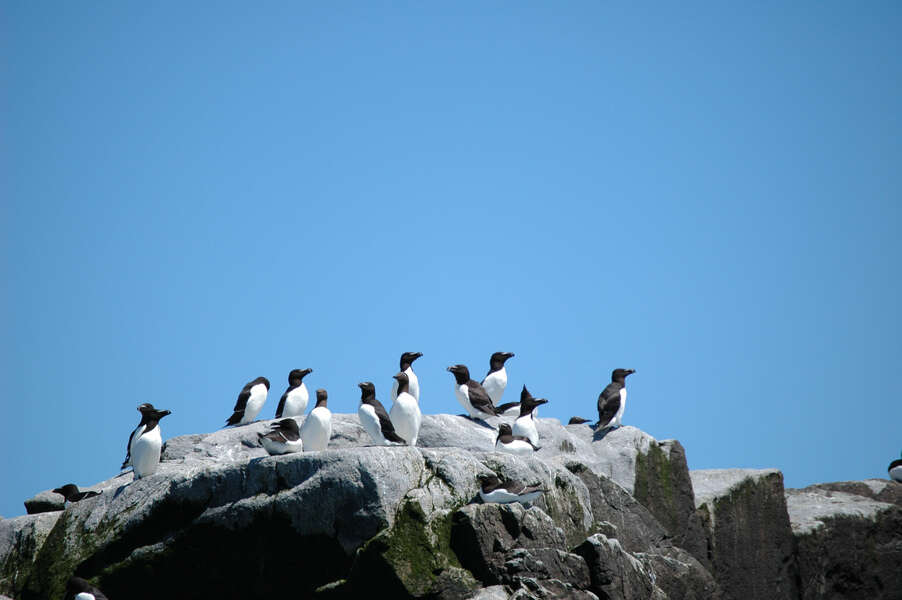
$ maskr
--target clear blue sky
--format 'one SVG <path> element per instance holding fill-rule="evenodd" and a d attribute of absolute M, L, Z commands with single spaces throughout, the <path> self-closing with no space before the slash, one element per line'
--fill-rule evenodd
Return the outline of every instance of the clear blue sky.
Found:
<path fill-rule="evenodd" d="M 463 361 L 481 378 L 493 350 L 512 351 L 510 385 L 551 399 L 542 417 L 595 416 L 595 401 L 614 367 L 635 368 L 624 423 L 685 444 L 691 468 L 778 467 L 789 485 L 884 476 L 902 447 L 902 319 L 902 234 L 902 6 L 897 2 L 663 3 L 639 6 L 605 3 L 264 3 L 78 3 L 4 2 L 0 8 L 0 233 L 2 237 L 2 399 L 0 514 L 15 517 L 31 494 L 72 481 L 84 486 L 116 474 L 142 401 L 173 411 L 162 423 L 164 437 L 216 430 L 225 422 L 243 383 L 263 374 L 274 382 L 263 416 L 271 417 L 290 368 L 312 368 L 307 385 L 327 388 L 334 412 L 356 413 L 359 381 L 372 379 L 385 402 L 401 351 L 418 351 L 422 411 L 460 413 L 445 366 Z"/>

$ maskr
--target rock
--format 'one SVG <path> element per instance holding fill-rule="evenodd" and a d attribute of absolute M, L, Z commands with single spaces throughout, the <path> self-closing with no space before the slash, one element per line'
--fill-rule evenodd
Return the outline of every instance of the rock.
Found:
<path fill-rule="evenodd" d="M 683 600 L 718 600 L 721 596 L 720 589 L 710 572 L 692 555 L 684 549 L 672 547 L 659 547 L 653 552 L 635 554 L 645 565 L 647 570 L 652 574 L 652 581 L 668 598 Z"/>
<path fill-rule="evenodd" d="M 707 532 L 708 557 L 714 577 L 722 589 L 725 599 L 747 600 L 758 599 L 795 599 L 798 595 L 797 572 L 793 550 L 794 544 L 784 497 L 782 473 L 774 469 L 754 470 L 750 469 L 692 470 L 691 477 L 700 519 Z"/>
<path fill-rule="evenodd" d="M 601 534 L 594 534 L 573 551 L 583 557 L 588 566 L 591 584 L 589 589 L 600 598 L 607 600 L 628 600 L 665 599 L 667 595 L 653 584 L 653 576 L 643 562 L 624 550 L 618 540 L 609 538 Z"/>
<path fill-rule="evenodd" d="M 61 494 L 48 490 L 39 493 L 24 502 L 24 503 L 28 515 L 63 510 L 65 506 L 65 499 Z"/>
<path fill-rule="evenodd" d="M 865 497 L 882 502 L 890 503 L 902 506 L 902 483 L 886 479 L 869 479 L 860 481 L 850 481 L 815 484 L 804 489 L 809 491 L 822 490 L 843 492 Z"/>
<path fill-rule="evenodd" d="M 899 505 L 875 500 L 868 496 L 883 494 L 885 489 L 876 490 L 867 482 L 842 482 L 838 484 L 822 484 L 799 490 L 786 490 L 786 500 L 796 542 L 802 599 L 831 598 L 881 600 L 902 598 L 902 509 Z M 860 490 L 863 485 L 865 496 L 833 490 L 829 488 Z"/>
<path fill-rule="evenodd" d="M 15 590 L 21 589 L 32 574 L 34 561 L 62 512 L 52 512 L 21 516 L 0 521 L 0 591 L 15 594 Z"/>

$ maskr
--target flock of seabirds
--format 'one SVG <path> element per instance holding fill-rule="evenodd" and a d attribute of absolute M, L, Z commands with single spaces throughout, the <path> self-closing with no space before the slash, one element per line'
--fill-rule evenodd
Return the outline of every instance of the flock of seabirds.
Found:
<path fill-rule="evenodd" d="M 470 419 L 484 421 L 493 417 L 508 416 L 515 417 L 513 424 L 499 422 L 494 450 L 528 456 L 539 449 L 539 436 L 535 423 L 536 407 L 549 402 L 543 398 L 534 398 L 524 384 L 519 401 L 501 404 L 500 400 L 507 386 L 506 362 L 515 355 L 508 352 L 494 352 L 490 358 L 490 369 L 481 382 L 471 379 L 468 368 L 461 363 L 446 368 L 455 378 L 454 393 Z M 303 380 L 313 369 L 293 369 L 288 376 L 289 386 L 280 398 L 275 414 L 276 421 L 267 433 L 258 433 L 259 443 L 271 455 L 325 450 L 331 437 L 331 411 L 327 408 L 328 397 L 325 389 L 315 390 L 316 403 L 299 428 L 297 418 L 305 416 L 309 400 L 309 392 Z M 374 384 L 368 381 L 359 383 L 361 394 L 358 416 L 361 424 L 376 445 L 402 444 L 416 446 L 422 419 L 419 403 L 419 382 L 411 366 L 423 353 L 406 351 L 400 357 L 400 371 L 393 376 L 390 411 L 377 399 Z M 132 467 L 135 480 L 153 474 L 159 464 L 162 446 L 159 420 L 172 413 L 145 402 L 138 407 L 142 419 L 129 437 L 126 457 L 121 468 Z M 598 422 L 590 426 L 598 431 L 620 427 L 626 403 L 625 379 L 636 370 L 619 368 L 612 371 L 611 381 L 600 394 L 597 402 Z M 484 503 L 532 502 L 546 491 L 541 485 L 528 485 L 511 479 L 503 480 L 495 475 L 480 476 L 481 488 L 479 494 Z M 268 396 L 270 381 L 264 377 L 257 377 L 242 388 L 226 426 L 239 426 L 255 422 Z M 85 580 L 72 576 L 67 585 L 66 600 L 107 600 L 105 595 Z M 74 483 L 52 490 L 62 495 L 68 503 L 99 495 L 98 491 L 80 491 Z M 888 470 L 891 479 L 902 482 L 902 458 L 890 463 Z M 572 417 L 568 424 L 589 423 L 587 419 Z"/>

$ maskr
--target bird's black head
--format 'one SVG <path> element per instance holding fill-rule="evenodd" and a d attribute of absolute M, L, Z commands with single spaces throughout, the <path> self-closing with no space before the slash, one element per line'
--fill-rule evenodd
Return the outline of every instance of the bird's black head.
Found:
<path fill-rule="evenodd" d="M 326 389 L 316 389 L 316 396 L 317 400 L 316 407 L 321 407 L 319 406 L 326 407 L 327 405 L 327 401 L 328 397 Z"/>
<path fill-rule="evenodd" d="M 142 420 L 158 420 L 172 413 L 168 410 L 162 410 L 156 409 L 151 403 L 143 403 L 137 408 L 142 415 Z"/>
<path fill-rule="evenodd" d="M 296 421 L 292 418 L 281 419 L 277 424 L 278 428 L 289 432 L 298 433 L 299 429 Z"/>
<path fill-rule="evenodd" d="M 75 484 L 70 483 L 55 489 L 54 488 L 53 492 L 60 494 L 68 500 L 72 495 L 77 494 L 79 490 Z"/>
<path fill-rule="evenodd" d="M 456 382 L 459 384 L 467 383 L 470 378 L 469 370 L 465 365 L 461 364 L 457 364 L 447 368 L 447 370 L 455 375 Z"/>
<path fill-rule="evenodd" d="M 504 365 L 507 360 L 515 356 L 514 353 L 504 352 L 496 352 L 491 355 L 490 360 L 490 367 L 492 371 L 500 370 Z"/>
<path fill-rule="evenodd" d="M 488 474 L 481 474 L 476 478 L 481 484 L 484 492 L 487 489 L 493 489 L 500 484 L 500 480 L 495 473 L 490 473 Z"/>
<path fill-rule="evenodd" d="M 141 403 L 136 409 L 143 415 L 157 411 L 151 403 Z"/>
<path fill-rule="evenodd" d="M 625 378 L 629 375 L 635 373 L 635 370 L 631 369 L 624 369 L 618 368 L 613 371 L 611 377 L 612 382 L 617 382 L 624 383 Z"/>
<path fill-rule="evenodd" d="M 393 379 L 397 380 L 398 384 L 398 394 L 408 392 L 409 388 L 409 379 L 406 373 L 402 371 L 394 375 Z"/>
<path fill-rule="evenodd" d="M 68 581 L 66 588 L 66 598 L 74 598 L 74 596 L 82 592 L 86 592 L 90 593 L 94 592 L 96 588 L 87 581 L 81 578 L 72 576 Z"/>
<path fill-rule="evenodd" d="M 361 391 L 361 399 L 364 400 L 370 399 L 375 397 L 375 385 L 371 382 L 367 381 L 365 382 L 358 383 L 358 387 L 360 387 Z"/>
<path fill-rule="evenodd" d="M 423 356 L 423 354 L 419 352 L 404 352 L 400 358 L 400 370 L 403 371 L 412 365 L 419 357 Z"/>
<path fill-rule="evenodd" d="M 306 375 L 310 374 L 314 369 L 294 369 L 290 372 L 288 376 L 288 380 L 290 385 L 296 386 L 300 385 Z M 268 384 L 267 387 L 268 390 Z"/>
<path fill-rule="evenodd" d="M 530 414 L 536 407 L 549 402 L 545 399 L 538 399 L 534 398 L 524 385 L 521 392 L 520 403 L 520 416 Z"/>
<path fill-rule="evenodd" d="M 499 434 L 505 435 L 506 434 L 512 434 L 512 429 L 509 423 L 500 423 L 499 426 Z"/>
<path fill-rule="evenodd" d="M 270 381 L 265 377 L 261 376 L 256 378 L 252 381 L 247 384 L 247 387 L 251 387 L 258 384 L 264 384 L 267 390 L 271 389 L 270 388 Z"/>

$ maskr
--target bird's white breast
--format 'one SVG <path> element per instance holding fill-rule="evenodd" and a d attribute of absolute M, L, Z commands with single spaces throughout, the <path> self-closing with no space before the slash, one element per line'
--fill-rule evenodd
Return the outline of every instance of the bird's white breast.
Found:
<path fill-rule="evenodd" d="M 507 378 L 506 369 L 502 367 L 500 370 L 491 373 L 484 379 L 483 387 L 490 397 L 493 403 L 497 406 L 500 402 L 502 396 L 507 384 Z"/>
<path fill-rule="evenodd" d="M 627 393 L 625 386 L 620 391 L 620 405 L 617 412 L 612 420 L 609 425 L 618 427 L 622 425 L 622 417 L 625 409 Z"/>
<path fill-rule="evenodd" d="M 892 479 L 898 482 L 902 482 L 902 465 L 893 468 L 889 470 L 889 474 Z"/>
<path fill-rule="evenodd" d="M 95 596 L 93 594 L 86 592 L 79 592 L 74 598 L 74 600 L 95 600 Z"/>
<path fill-rule="evenodd" d="M 131 447 L 131 462 L 136 478 L 144 477 L 155 472 L 159 463 L 162 443 L 159 424 L 148 432 L 143 432 L 133 440 Z"/>
<path fill-rule="evenodd" d="M 261 383 L 252 386 L 248 400 L 240 424 L 253 422 L 262 408 L 266 400 L 268 391 L 265 385 Z"/>
<path fill-rule="evenodd" d="M 309 394 L 305 384 L 301 383 L 302 384 L 288 393 L 283 410 L 282 417 L 288 417 L 303 416 L 307 409 Z"/>
<path fill-rule="evenodd" d="M 266 437 L 260 439 L 262 445 L 270 455 L 277 455 L 303 451 L 303 442 L 301 438 L 295 441 L 286 441 L 280 442 L 274 441 Z"/>
<path fill-rule="evenodd" d="M 387 444 L 381 430 L 381 425 L 374 407 L 368 404 L 361 403 L 358 409 L 358 416 L 361 424 L 376 444 L 381 445 Z"/>
<path fill-rule="evenodd" d="M 513 425 L 512 430 L 513 435 L 527 437 L 532 443 L 534 445 L 538 446 L 539 438 L 534 418 L 530 415 L 526 415 L 517 418 Z"/>
<path fill-rule="evenodd" d="M 301 428 L 300 433 L 305 451 L 317 451 L 325 449 L 331 436 L 331 412 L 328 408 L 320 406 L 313 409 L 304 422 Z"/>
<path fill-rule="evenodd" d="M 469 400 L 468 384 L 460 384 L 454 383 L 454 391 L 458 400 L 465 410 L 471 417 L 478 418 L 478 414 L 473 408 Z"/>
<path fill-rule="evenodd" d="M 417 400 L 410 394 L 406 392 L 399 395 L 392 406 L 389 416 L 397 434 L 411 445 L 415 445 L 420 427 L 422 418 L 421 412 Z"/>
<path fill-rule="evenodd" d="M 523 456 L 530 456 L 535 452 L 532 446 L 528 442 L 520 440 L 514 440 L 508 444 L 504 444 L 500 440 L 496 442 L 495 450 Z"/>
<path fill-rule="evenodd" d="M 480 495 L 483 501 L 487 503 L 494 503 L 531 502 L 538 498 L 541 493 L 540 491 L 531 492 L 521 495 L 513 494 L 502 488 L 500 488 L 487 493 L 480 491 Z"/>

